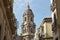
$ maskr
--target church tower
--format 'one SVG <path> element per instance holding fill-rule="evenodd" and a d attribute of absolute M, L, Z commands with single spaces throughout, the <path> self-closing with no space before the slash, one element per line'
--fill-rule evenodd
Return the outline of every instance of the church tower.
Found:
<path fill-rule="evenodd" d="M 34 22 L 34 15 L 31 9 L 30 10 L 30 6 L 28 4 L 27 9 L 24 13 L 23 16 L 23 21 L 22 28 L 22 32 L 23 40 L 33 40 L 34 36 L 35 30 L 36 27 L 34 26 L 36 26 Z"/>

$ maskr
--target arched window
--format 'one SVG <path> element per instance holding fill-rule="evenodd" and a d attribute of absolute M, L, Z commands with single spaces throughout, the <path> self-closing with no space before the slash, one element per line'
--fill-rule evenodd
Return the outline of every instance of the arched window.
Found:
<path fill-rule="evenodd" d="M 24 33 L 24 30 L 22 30 L 22 33 Z"/>
<path fill-rule="evenodd" d="M 33 33 L 32 27 L 30 30 L 31 30 L 31 33 Z"/>
<path fill-rule="evenodd" d="M 33 21 L 32 17 L 31 16 L 31 21 Z"/>
<path fill-rule="evenodd" d="M 56 27 L 57 22 L 56 24 L 57 19 L 56 21 L 56 15 L 54 14 L 53 25 L 53 27 Z"/>
<path fill-rule="evenodd" d="M 24 20 L 26 21 L 26 16 Z"/>
<path fill-rule="evenodd" d="M 25 27 L 25 31 L 26 33 L 26 29 Z"/>

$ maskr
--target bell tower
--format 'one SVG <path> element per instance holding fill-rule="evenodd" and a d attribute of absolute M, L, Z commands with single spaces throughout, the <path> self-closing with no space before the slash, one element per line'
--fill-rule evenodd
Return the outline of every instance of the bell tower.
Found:
<path fill-rule="evenodd" d="M 36 26 L 34 22 L 34 15 L 31 9 L 30 10 L 30 6 L 28 5 L 26 10 L 23 15 L 23 21 L 22 28 L 22 32 L 23 40 L 33 40 L 34 36 L 35 30 L 36 27 L 34 26 Z"/>

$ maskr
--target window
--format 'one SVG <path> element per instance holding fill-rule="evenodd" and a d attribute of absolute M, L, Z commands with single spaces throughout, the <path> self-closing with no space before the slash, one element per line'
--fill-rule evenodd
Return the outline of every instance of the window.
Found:
<path fill-rule="evenodd" d="M 7 40 L 6 37 L 7 36 L 4 36 L 4 40 Z"/>
<path fill-rule="evenodd" d="M 56 15 L 54 13 L 53 23 L 53 27 L 56 27 L 56 23 L 57 19 L 56 21 Z"/>
<path fill-rule="evenodd" d="M 44 36 L 44 27 L 42 27 L 42 36 Z"/>
<path fill-rule="evenodd" d="M 33 21 L 32 18 L 31 16 L 31 21 Z"/>
<path fill-rule="evenodd" d="M 33 33 L 33 29 L 31 27 L 30 31 L 31 29 L 31 33 Z"/>
<path fill-rule="evenodd" d="M 21 31 L 24 33 L 24 30 Z"/>
<path fill-rule="evenodd" d="M 54 13 L 54 22 L 56 26 L 56 15 Z"/>
<path fill-rule="evenodd" d="M 25 29 L 25 34 L 26 32 L 26 27 Z"/>
<path fill-rule="evenodd" d="M 58 40 L 58 38 L 54 39 L 57 40 Z"/>
<path fill-rule="evenodd" d="M 44 34 L 44 29 L 42 27 L 42 31 Z"/>
<path fill-rule="evenodd" d="M 25 16 L 25 20 L 26 22 L 26 18 Z"/>

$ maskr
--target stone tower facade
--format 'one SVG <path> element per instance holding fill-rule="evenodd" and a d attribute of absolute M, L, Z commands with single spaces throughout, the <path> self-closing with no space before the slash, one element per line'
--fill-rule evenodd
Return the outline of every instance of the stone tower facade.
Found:
<path fill-rule="evenodd" d="M 23 40 L 33 40 L 35 31 L 35 26 L 36 26 L 34 22 L 34 15 L 31 9 L 30 8 L 29 4 L 27 8 L 28 9 L 24 12 L 23 16 L 23 20 L 22 29 L 22 34 Z"/>

